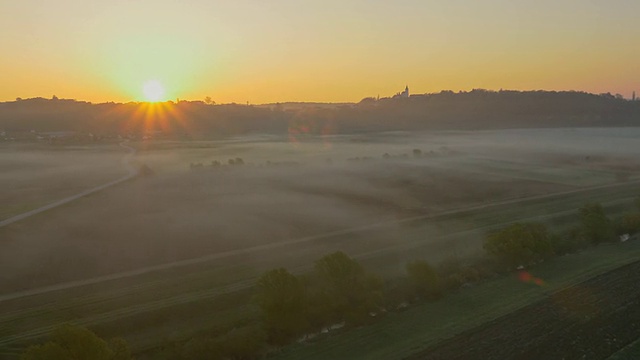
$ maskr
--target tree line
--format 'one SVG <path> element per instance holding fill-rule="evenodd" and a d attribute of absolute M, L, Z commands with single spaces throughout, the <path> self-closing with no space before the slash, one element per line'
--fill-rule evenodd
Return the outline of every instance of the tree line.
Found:
<path fill-rule="evenodd" d="M 640 101 L 629 101 L 610 94 L 596 95 L 582 92 L 528 91 L 493 91 L 477 89 L 469 92 L 443 91 L 439 93 L 414 95 L 406 99 L 366 99 L 356 104 L 303 104 L 293 107 L 276 104 L 253 106 L 232 104 L 213 105 L 200 101 L 184 101 L 161 103 L 162 112 L 147 108 L 151 105 L 144 103 L 109 103 L 95 104 L 72 100 L 36 98 L 0 103 L 0 128 L 9 131 L 57 131 L 62 130 L 88 132 L 99 135 L 134 134 L 140 136 L 149 131 L 162 131 L 162 136 L 170 138 L 235 136 L 250 133 L 264 133 L 288 135 L 301 142 L 307 136 L 399 130 L 532 128 L 549 127 L 636 126 L 640 115 Z"/>

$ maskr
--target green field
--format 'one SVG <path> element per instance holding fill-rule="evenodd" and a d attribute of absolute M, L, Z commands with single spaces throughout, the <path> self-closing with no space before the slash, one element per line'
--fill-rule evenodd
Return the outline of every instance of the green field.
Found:
<path fill-rule="evenodd" d="M 640 339 L 630 344 L 615 354 L 609 357 L 608 360 L 634 360 L 640 358 Z"/>
<path fill-rule="evenodd" d="M 255 316 L 255 308 L 237 305 L 249 303 L 251 293 L 247 291 L 260 271 L 274 265 L 268 258 L 262 266 L 254 262 L 252 267 L 234 265 L 240 258 L 229 257 L 214 264 L 204 264 L 153 273 L 23 298 L 3 303 L 4 312 L 0 316 L 3 325 L 0 335 L 0 345 L 10 348 L 20 344 L 27 344 L 46 335 L 53 327 L 62 322 L 73 322 L 86 325 L 106 336 L 124 336 L 138 352 L 158 345 L 158 338 L 172 340 L 186 339 L 203 331 L 210 333 L 231 328 L 238 322 L 247 321 Z M 634 242 L 631 248 L 626 245 L 594 248 L 578 255 L 567 256 L 546 264 L 538 270 L 549 286 L 545 289 L 533 288 L 515 283 L 510 279 L 496 280 L 495 286 L 490 282 L 447 298 L 446 304 L 461 304 L 475 298 L 490 302 L 500 287 L 513 287 L 513 296 L 520 296 L 517 301 L 512 298 L 503 298 L 512 305 L 499 304 L 493 310 L 485 308 L 488 317 L 479 317 L 468 324 L 461 320 L 455 323 L 444 317 L 440 321 L 447 322 L 453 334 L 466 326 L 477 324 L 495 315 L 492 311 L 504 311 L 518 307 L 535 300 L 547 292 L 577 279 L 587 277 L 634 259 L 640 250 Z M 550 216 L 546 219 L 553 227 L 575 222 L 575 207 L 585 194 L 573 193 L 555 198 L 522 202 L 518 207 L 506 204 L 448 216 L 436 220 L 445 228 L 462 222 L 466 227 L 444 239 L 441 246 L 448 247 L 453 240 L 462 247 L 475 243 L 479 245 L 485 231 L 500 222 L 511 222 L 527 216 Z M 352 244 L 361 252 L 351 251 L 364 265 L 383 275 L 399 274 L 407 258 L 420 257 L 439 245 L 437 242 L 420 240 L 423 229 L 420 221 L 412 231 L 406 230 L 405 234 L 415 236 L 414 242 L 407 241 L 404 248 L 398 247 L 382 248 L 375 251 L 363 251 L 372 245 Z M 616 199 L 608 210 L 611 215 L 627 211 L 632 207 L 628 193 L 635 185 L 612 187 L 593 196 L 598 200 Z M 310 243 L 296 253 L 300 255 L 287 261 L 291 269 L 305 270 L 321 252 L 330 250 L 321 244 Z M 371 329 L 382 326 L 398 315 L 403 320 L 404 313 L 390 315 Z M 423 319 L 444 310 L 433 311 L 428 308 Z M 425 328 L 428 334 L 441 333 L 440 329 Z M 413 338 L 412 347 L 426 344 Z M 366 238 L 366 233 L 375 229 L 362 232 L 357 236 Z M 330 338 L 326 341 L 329 347 L 336 339 Z M 345 234 L 340 237 L 352 238 L 355 234 Z M 354 330 L 354 336 L 358 334 L 367 329 Z M 555 212 L 562 214 L 556 218 L 551 217 Z M 410 326 L 420 326 L 418 322 Z"/>
<path fill-rule="evenodd" d="M 550 260 L 529 270 L 533 275 L 544 280 L 544 285 L 540 286 L 520 282 L 516 275 L 504 276 L 486 281 L 448 296 L 436 302 L 418 305 L 400 313 L 391 313 L 374 325 L 333 333 L 318 341 L 291 346 L 273 359 L 401 359 L 461 332 L 477 326 L 539 300 L 564 287 L 575 284 L 628 263 L 640 260 L 640 241 L 622 244 L 604 245 L 589 249 L 577 254 L 568 255 Z"/>

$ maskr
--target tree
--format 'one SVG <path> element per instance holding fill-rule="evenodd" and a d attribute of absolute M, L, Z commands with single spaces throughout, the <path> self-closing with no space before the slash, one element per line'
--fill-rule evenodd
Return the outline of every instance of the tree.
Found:
<path fill-rule="evenodd" d="M 262 311 L 263 316 L 270 343 L 278 345 L 284 345 L 292 338 L 298 335 L 308 327 L 306 320 L 306 296 L 305 289 L 301 281 L 295 276 L 283 268 L 278 268 L 264 273 L 257 282 L 257 292 L 256 299 Z"/>
<path fill-rule="evenodd" d="M 502 262 L 512 268 L 522 265 L 528 265 L 534 262 L 544 259 L 553 253 L 550 236 L 545 226 L 537 223 L 515 223 L 502 230 L 488 234 L 486 238 L 483 246 L 486 251 L 496 257 Z"/>
<path fill-rule="evenodd" d="M 583 248 L 587 247 L 589 244 L 585 238 L 582 229 L 579 224 L 564 231 L 557 235 L 552 235 L 551 240 L 555 255 L 563 255 L 576 252 Z"/>
<path fill-rule="evenodd" d="M 325 256 L 317 261 L 314 270 L 317 279 L 324 292 L 324 296 L 330 303 L 331 311 L 335 320 L 346 320 L 353 323 L 360 323 L 366 321 L 370 312 L 376 310 L 382 299 L 382 282 L 376 277 L 366 273 L 364 269 L 359 263 L 342 252 L 339 251 Z"/>
<path fill-rule="evenodd" d="M 214 102 L 210 96 L 206 96 L 204 100 L 204 102 L 208 105 L 214 105 L 216 104 L 215 101 Z"/>
<path fill-rule="evenodd" d="M 433 299 L 441 296 L 440 280 L 436 270 L 425 261 L 421 260 L 416 260 L 418 261 L 411 262 L 406 265 L 406 270 L 410 280 L 413 292 L 417 295 L 426 299 Z"/>
<path fill-rule="evenodd" d="M 597 244 L 604 241 L 611 241 L 614 237 L 614 231 L 611 220 L 605 215 L 603 207 L 599 203 L 585 204 L 579 211 L 583 234 L 587 241 L 593 244 Z"/>
<path fill-rule="evenodd" d="M 303 277 L 307 295 L 307 299 L 306 318 L 309 325 L 309 330 L 318 331 L 332 324 L 337 320 L 338 320 L 334 313 L 333 306 L 333 300 L 321 283 L 312 275 Z"/>
<path fill-rule="evenodd" d="M 51 336 L 51 340 L 45 344 L 32 346 L 28 348 L 22 356 L 22 360 L 82 360 L 86 359 L 99 360 L 122 360 L 131 359 L 131 354 L 126 341 L 119 339 L 115 339 L 108 343 L 89 330 L 83 327 L 72 325 L 64 325 L 54 330 Z"/>

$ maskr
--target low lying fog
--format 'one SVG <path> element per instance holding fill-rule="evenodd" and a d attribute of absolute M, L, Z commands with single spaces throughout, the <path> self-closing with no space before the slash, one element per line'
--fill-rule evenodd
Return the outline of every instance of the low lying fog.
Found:
<path fill-rule="evenodd" d="M 493 201 L 562 191 L 638 178 L 639 129 L 575 129 L 451 132 L 420 134 L 392 133 L 307 139 L 253 137 L 217 142 L 163 142 L 131 143 L 140 150 L 133 160 L 136 165 L 146 165 L 155 175 L 141 177 L 50 211 L 0 229 L 0 293 L 8 291 L 204 256 L 208 254 L 297 239 L 344 229 L 467 207 Z M 53 151 L 25 146 L 0 154 L 0 186 L 5 189 L 0 198 L 5 212 L 25 204 L 42 204 L 71 194 L 88 186 L 110 181 L 126 173 L 120 162 L 124 150 L 115 144 L 111 147 L 92 148 L 84 151 Z M 428 243 L 453 230 L 424 226 L 420 233 L 399 224 L 366 232 L 366 236 L 315 239 L 308 242 L 311 248 L 326 252 L 346 248 L 354 255 L 401 244 L 420 235 Z M 258 256 L 275 264 L 296 256 L 304 247 L 299 246 L 294 250 L 282 247 Z M 227 165 L 228 159 L 242 158 L 244 165 Z M 482 238 L 476 238 L 469 249 L 478 250 Z M 424 249 L 424 257 L 444 256 Z M 211 166 L 211 161 L 219 161 L 225 165 Z"/>

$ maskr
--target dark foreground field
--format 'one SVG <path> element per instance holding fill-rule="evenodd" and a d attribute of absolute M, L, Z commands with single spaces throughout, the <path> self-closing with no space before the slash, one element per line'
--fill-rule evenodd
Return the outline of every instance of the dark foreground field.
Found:
<path fill-rule="evenodd" d="M 410 357 L 409 359 L 606 359 L 640 337 L 640 287 L 636 285 L 640 280 L 640 262 L 636 262 L 555 293 L 547 298 L 479 327 L 458 335 L 447 341 Z"/>

